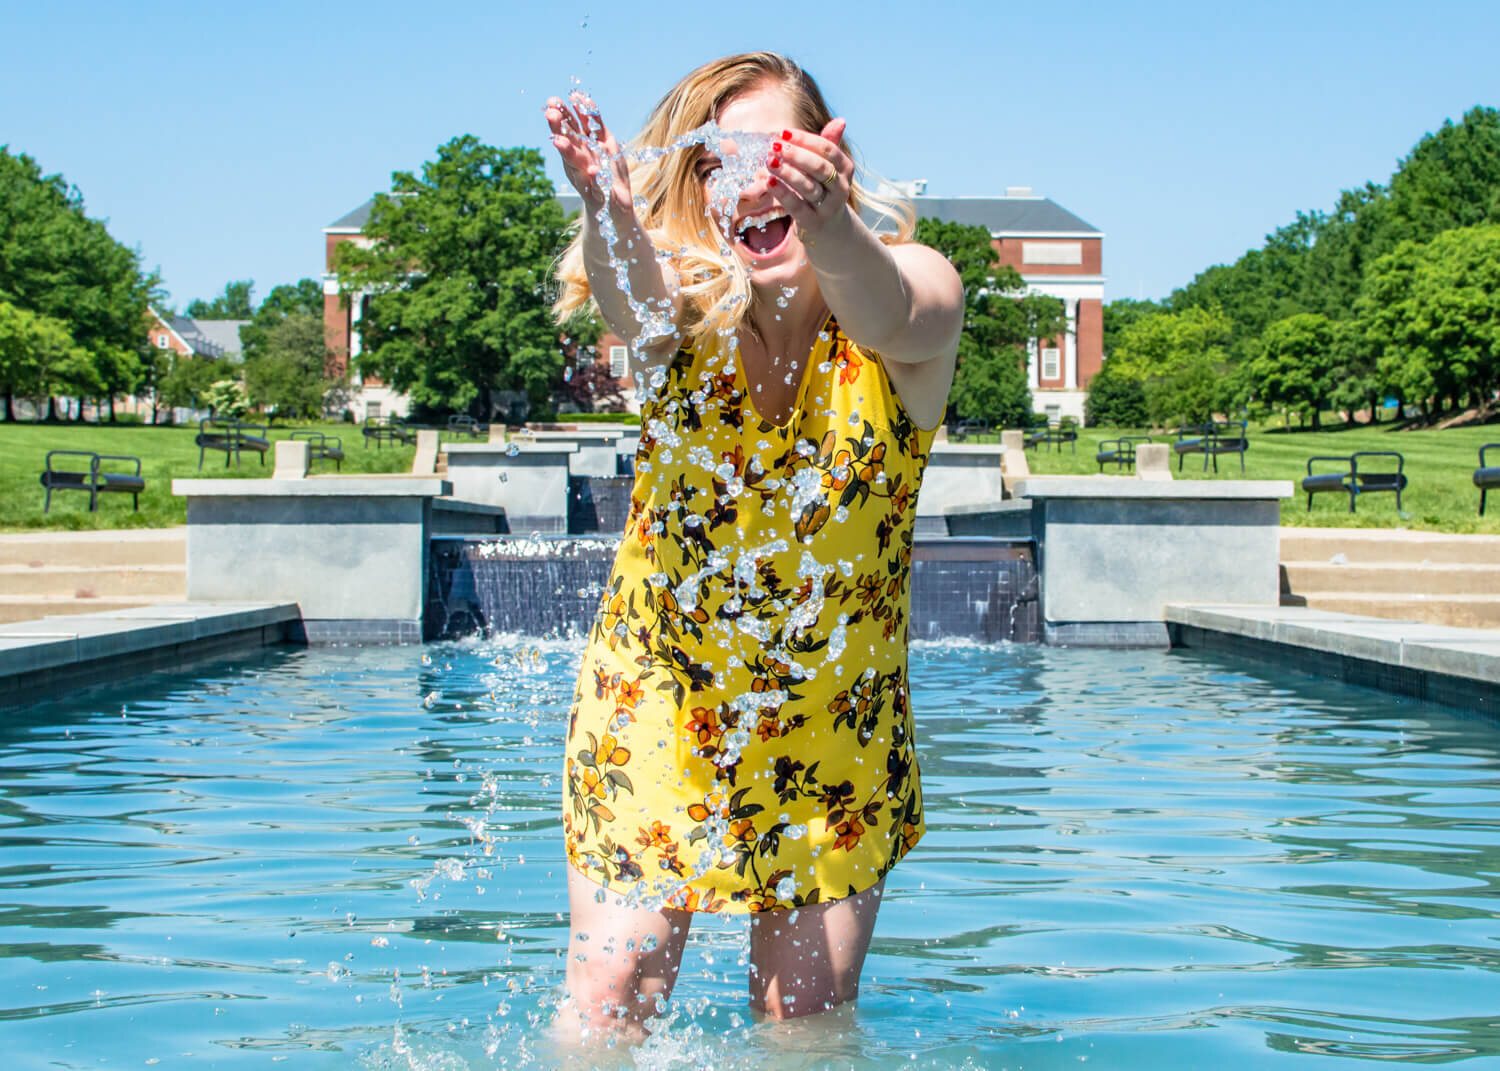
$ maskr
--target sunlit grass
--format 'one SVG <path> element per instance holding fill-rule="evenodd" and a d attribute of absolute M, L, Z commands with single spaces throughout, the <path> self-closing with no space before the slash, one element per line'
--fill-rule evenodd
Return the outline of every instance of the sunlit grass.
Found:
<path fill-rule="evenodd" d="M 1394 494 L 1380 493 L 1361 498 L 1355 514 L 1349 515 L 1347 496 L 1325 493 L 1314 497 L 1311 513 L 1301 492 L 1282 502 L 1281 523 L 1290 526 L 1404 528 L 1451 532 L 1500 534 L 1500 495 L 1496 493 L 1484 519 L 1478 516 L 1479 491 L 1471 483 L 1481 444 L 1500 441 L 1500 425 L 1439 430 L 1399 430 L 1396 425 L 1358 426 L 1316 432 L 1260 428 L 1251 424 L 1243 476 L 1237 455 L 1219 456 L 1217 476 L 1211 460 L 1205 474 L 1202 455 L 1187 455 L 1180 473 L 1176 456 L 1171 463 L 1174 479 L 1283 479 L 1297 485 L 1306 473 L 1307 458 L 1316 455 L 1346 455 L 1356 451 L 1395 451 L 1402 454 L 1409 483 L 1401 498 L 1405 518 L 1397 513 Z M 1080 429 L 1077 451 L 1037 448 L 1026 451 L 1033 474 L 1098 473 L 1095 455 L 1100 441 L 1128 434 L 1150 434 L 1147 430 L 1101 429 Z M 1175 434 L 1153 435 L 1157 442 L 1175 443 Z"/>
<path fill-rule="evenodd" d="M 185 499 L 171 495 L 171 480 L 190 477 L 256 478 L 270 475 L 274 459 L 268 452 L 263 466 L 256 454 L 243 454 L 238 468 L 231 462 L 227 469 L 223 452 L 208 451 L 200 473 L 198 448 L 194 443 L 198 426 L 173 427 L 122 425 L 0 423 L 0 530 L 153 528 L 181 525 L 187 520 Z M 53 492 L 50 514 L 43 513 L 45 491 L 40 482 L 47 452 L 56 448 L 140 457 L 147 489 L 140 495 L 140 511 L 134 512 L 129 494 L 101 494 L 98 513 L 88 513 L 88 494 L 77 491 Z M 291 431 L 310 428 L 340 437 L 345 454 L 342 471 L 348 473 L 409 471 L 415 451 L 413 446 L 364 447 L 360 427 L 346 424 L 278 425 L 269 432 L 273 441 L 289 438 Z M 330 462 L 316 467 L 319 472 L 336 471 Z"/>

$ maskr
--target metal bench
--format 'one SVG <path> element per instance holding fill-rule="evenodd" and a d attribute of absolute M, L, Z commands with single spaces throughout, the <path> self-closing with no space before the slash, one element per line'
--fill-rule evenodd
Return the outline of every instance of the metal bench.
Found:
<path fill-rule="evenodd" d="M 981 420 L 966 420 L 961 421 L 950 428 L 949 437 L 950 441 L 963 442 L 990 433 L 991 429 L 989 422 Z"/>
<path fill-rule="evenodd" d="M 225 452 L 227 469 L 232 457 L 237 468 L 241 452 L 248 451 L 258 453 L 262 466 L 270 446 L 267 427 L 234 420 L 222 420 L 211 418 L 200 421 L 200 430 L 194 441 L 200 448 L 199 470 L 203 467 L 207 449 L 213 449 Z"/>
<path fill-rule="evenodd" d="M 1245 470 L 1245 453 L 1248 447 L 1247 423 L 1242 421 L 1237 432 L 1231 433 L 1228 425 L 1221 427 L 1215 426 L 1214 430 L 1202 438 L 1198 449 L 1204 456 L 1204 471 L 1208 470 L 1210 460 L 1212 460 L 1213 470 L 1217 474 L 1217 457 L 1221 454 L 1239 454 L 1242 474 Z M 1182 455 L 1179 455 L 1179 471 L 1181 471 Z"/>
<path fill-rule="evenodd" d="M 1314 494 L 1325 492 L 1341 492 L 1349 495 L 1349 513 L 1355 512 L 1358 495 L 1374 492 L 1384 491 L 1395 492 L 1397 512 L 1401 512 L 1401 492 L 1407 485 L 1402 454 L 1391 451 L 1362 451 L 1345 456 L 1313 456 L 1307 460 L 1307 475 L 1301 482 L 1301 487 L 1308 495 L 1308 510 L 1310 511 Z M 1395 471 L 1360 469 L 1361 459 L 1395 459 Z M 1313 473 L 1314 462 L 1333 462 L 1340 466 L 1339 470 L 1320 473 Z"/>
<path fill-rule="evenodd" d="M 1049 452 L 1054 444 L 1061 453 L 1061 446 L 1068 443 L 1075 454 L 1078 435 L 1077 431 L 1071 428 L 1048 428 L 1028 434 L 1024 444 L 1028 448 L 1045 445 Z"/>
<path fill-rule="evenodd" d="M 1137 444 L 1153 442 L 1150 436 L 1124 436 L 1117 439 L 1100 441 L 1096 457 L 1101 474 L 1106 464 L 1115 464 L 1117 472 L 1128 468 L 1133 469 L 1135 462 L 1135 452 Z"/>
<path fill-rule="evenodd" d="M 1204 440 L 1215 435 L 1218 429 L 1216 424 L 1211 422 L 1205 425 L 1179 427 L 1176 433 L 1177 438 L 1172 447 L 1174 453 L 1178 456 L 1180 473 L 1186 455 L 1204 453 Z M 1207 458 L 1205 453 L 1205 469 Z"/>
<path fill-rule="evenodd" d="M 1479 467 L 1473 472 L 1473 482 L 1480 490 L 1479 516 L 1483 516 L 1485 512 L 1487 490 L 1500 487 L 1500 465 L 1487 465 L 1486 452 L 1493 450 L 1500 454 L 1500 443 L 1487 443 L 1479 448 Z"/>
<path fill-rule="evenodd" d="M 378 449 L 386 443 L 399 443 L 414 444 L 416 440 L 415 432 L 409 428 L 401 418 L 393 416 L 366 418 L 362 428 L 364 442 L 367 447 L 373 439 Z"/>
<path fill-rule="evenodd" d="M 309 464 L 329 460 L 335 461 L 337 471 L 341 471 L 341 463 L 344 458 L 340 437 L 329 435 L 320 431 L 305 430 L 293 432 L 290 437 L 293 440 L 306 440 L 309 444 Z"/>
<path fill-rule="evenodd" d="M 126 455 L 104 455 L 89 451 L 53 450 L 46 454 L 44 471 L 39 478 L 46 492 L 43 514 L 50 512 L 50 500 L 52 491 L 70 489 L 90 492 L 89 512 L 97 512 L 98 496 L 102 493 L 132 493 L 134 509 L 139 511 L 139 493 L 145 489 L 145 482 L 141 475 L 141 463 L 139 458 Z M 53 458 L 66 456 L 90 459 L 87 470 L 55 467 Z M 132 462 L 135 467 L 134 473 L 104 472 L 100 466 L 106 461 Z"/>
<path fill-rule="evenodd" d="M 450 436 L 465 435 L 475 438 L 484 437 L 488 432 L 487 426 L 481 424 L 471 416 L 460 414 L 450 415 L 447 421 L 447 431 Z"/>

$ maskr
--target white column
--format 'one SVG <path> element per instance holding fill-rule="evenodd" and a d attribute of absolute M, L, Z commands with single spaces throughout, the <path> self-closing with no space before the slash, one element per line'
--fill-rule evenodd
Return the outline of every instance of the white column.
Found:
<path fill-rule="evenodd" d="M 1037 390 L 1039 386 L 1039 364 L 1038 343 L 1036 339 L 1030 339 L 1027 343 L 1027 375 L 1029 388 L 1033 391 Z"/>
<path fill-rule="evenodd" d="M 1077 321 L 1078 299 L 1065 299 L 1066 325 L 1064 340 L 1064 384 L 1069 389 L 1076 389 L 1078 385 L 1077 352 Z"/>
<path fill-rule="evenodd" d="M 351 364 L 360 353 L 362 348 L 360 339 L 359 326 L 362 316 L 362 304 L 365 294 L 361 292 L 351 296 L 350 313 L 350 338 L 349 343 Z"/>

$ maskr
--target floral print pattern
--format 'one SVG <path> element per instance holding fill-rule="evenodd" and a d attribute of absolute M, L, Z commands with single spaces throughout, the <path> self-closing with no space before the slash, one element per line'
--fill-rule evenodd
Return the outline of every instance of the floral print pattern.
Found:
<path fill-rule="evenodd" d="M 745 912 L 794 908 L 854 894 L 875 884 L 920 838 L 925 827 L 907 681 L 909 583 L 916 500 L 932 439 L 900 405 L 878 358 L 853 346 L 830 317 L 808 358 L 797 406 L 784 426 L 760 418 L 734 353 L 708 345 L 679 352 L 643 418 L 630 520 L 590 634 L 568 730 L 564 784 L 564 824 L 569 860 L 587 877 L 646 906 Z"/>

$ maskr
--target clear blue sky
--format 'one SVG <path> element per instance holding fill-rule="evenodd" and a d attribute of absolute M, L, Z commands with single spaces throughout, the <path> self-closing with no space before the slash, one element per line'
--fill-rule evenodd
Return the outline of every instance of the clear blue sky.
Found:
<path fill-rule="evenodd" d="M 631 132 L 662 92 L 695 63 L 730 52 L 763 47 L 789 52 L 814 73 L 870 165 L 888 178 L 927 178 L 932 195 L 981 195 L 1029 184 L 1104 231 L 1108 297 L 1162 297 L 1207 266 L 1233 259 L 1302 209 L 1329 208 L 1340 189 L 1385 179 L 1420 136 L 1477 104 L 1500 105 L 1500 2 L 1485 0 L 1267 2 L 1219 5 L 1197 2 L 1032 4 L 916 2 L 721 4 L 722 17 L 682 18 L 683 5 L 473 2 L 159 3 L 0 0 L 0 140 L 81 188 L 89 211 L 160 271 L 176 305 L 217 294 L 229 279 L 254 278 L 257 292 L 323 271 L 321 228 L 388 185 L 392 170 L 417 170 L 442 142 L 467 132 L 498 146 L 543 145 L 542 100 L 580 78 L 621 133 Z"/>

